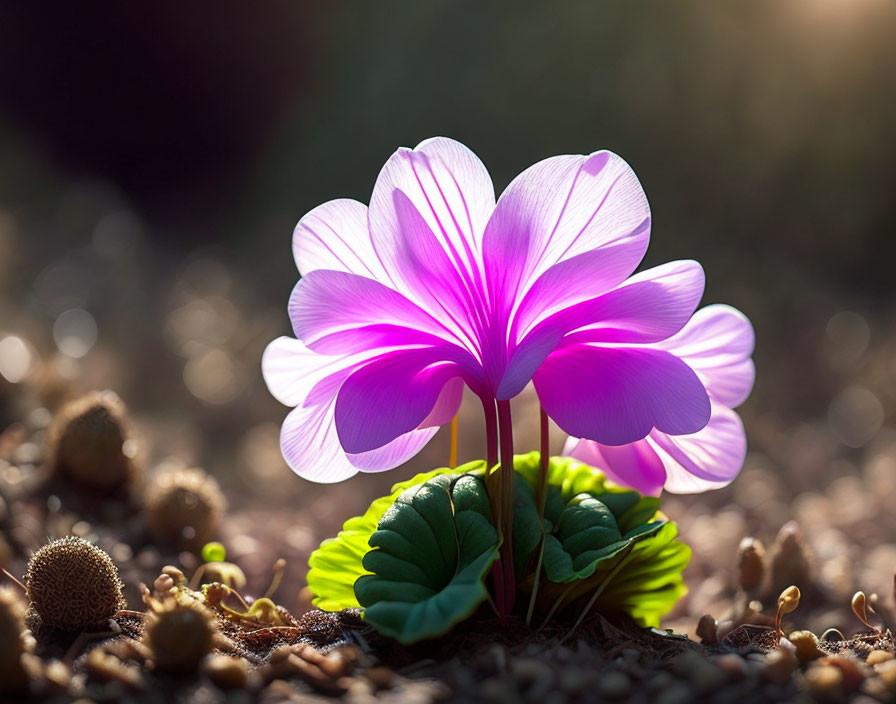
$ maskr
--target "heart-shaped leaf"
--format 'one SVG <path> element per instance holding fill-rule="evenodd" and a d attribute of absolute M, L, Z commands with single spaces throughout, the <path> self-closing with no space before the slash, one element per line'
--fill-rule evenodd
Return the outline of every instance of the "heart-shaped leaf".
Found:
<path fill-rule="evenodd" d="M 313 605 L 327 612 L 360 607 L 354 592 L 354 585 L 359 576 L 370 573 L 362 565 L 363 556 L 370 550 L 369 540 L 377 529 L 377 524 L 399 495 L 409 487 L 416 486 L 434 477 L 446 474 L 456 474 L 483 469 L 484 462 L 476 461 L 454 469 L 443 468 L 419 474 L 409 480 L 394 485 L 390 494 L 374 501 L 362 516 L 352 518 L 345 522 L 342 530 L 336 537 L 323 541 L 320 547 L 310 555 L 307 579 L 309 590 L 314 594 Z"/>
<path fill-rule="evenodd" d="M 538 519 L 535 493 L 540 471 L 539 453 L 515 457 L 515 471 L 527 481 L 516 483 L 514 527 L 514 553 L 516 570 L 529 566 L 530 574 L 520 582 L 531 589 L 534 578 L 531 572 L 536 550 L 542 549 L 542 570 L 548 581 L 537 596 L 540 609 L 548 612 L 600 591 L 593 605 L 596 610 L 625 610 L 643 625 L 654 626 L 685 591 L 681 573 L 690 558 L 690 548 L 675 540 L 677 529 L 657 510 L 658 498 L 642 496 L 634 490 L 614 485 L 597 469 L 567 458 L 553 458 L 549 461 L 542 534 Z M 533 535 L 532 525 L 538 526 L 539 535 Z"/>
<path fill-rule="evenodd" d="M 360 577 L 354 585 L 357 600 L 365 609 L 364 619 L 380 631 L 404 643 L 410 643 L 444 634 L 456 624 L 470 616 L 487 597 L 484 577 L 498 556 L 498 537 L 491 522 L 490 505 L 484 484 L 478 476 L 467 474 L 460 476 L 443 474 L 402 492 L 383 516 L 369 542 L 372 549 L 363 557 L 363 568 L 370 573 Z"/>

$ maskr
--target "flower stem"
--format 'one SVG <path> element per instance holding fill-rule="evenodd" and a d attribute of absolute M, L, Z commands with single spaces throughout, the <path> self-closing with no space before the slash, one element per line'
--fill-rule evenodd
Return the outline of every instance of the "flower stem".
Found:
<path fill-rule="evenodd" d="M 493 399 L 482 399 L 485 420 L 486 430 L 487 460 L 486 472 L 490 473 L 498 461 L 498 433 L 495 403 Z"/>
<path fill-rule="evenodd" d="M 546 499 L 550 452 L 549 439 L 549 420 L 544 408 L 540 406 L 540 466 L 539 481 L 536 493 L 536 499 L 538 510 L 538 518 L 542 536 L 540 544 L 533 585 L 526 617 L 526 624 L 530 627 L 538 592 L 545 545 L 544 514 Z"/>
<path fill-rule="evenodd" d="M 455 415 L 450 424 L 450 440 L 449 463 L 449 467 L 453 469 L 457 467 L 458 443 L 458 415 Z"/>
<path fill-rule="evenodd" d="M 503 570 L 505 595 L 504 602 L 505 614 L 509 614 L 513 609 L 516 593 L 513 559 L 512 536 L 514 492 L 514 476 L 513 433 L 510 400 L 502 400 L 497 402 L 498 419 L 500 439 L 501 481 L 501 516 L 503 539 L 501 547 L 501 561 Z"/>
<path fill-rule="evenodd" d="M 544 408 L 540 405 L 540 466 L 539 483 L 537 489 L 537 500 L 539 507 L 539 520 L 543 518 L 544 507 L 550 456 L 549 418 Z"/>
<path fill-rule="evenodd" d="M 498 427 L 495 400 L 491 398 L 481 397 L 485 419 L 487 455 L 485 481 L 491 505 L 493 518 L 499 542 L 502 546 L 504 541 L 503 530 L 501 493 L 502 473 L 494 471 L 498 462 Z M 491 571 L 495 600 L 496 610 L 499 616 L 506 616 L 504 570 L 501 557 L 498 558 Z"/>

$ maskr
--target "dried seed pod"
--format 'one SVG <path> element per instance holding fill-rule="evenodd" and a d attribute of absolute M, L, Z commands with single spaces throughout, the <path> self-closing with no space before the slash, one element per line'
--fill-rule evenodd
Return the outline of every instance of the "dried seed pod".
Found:
<path fill-rule="evenodd" d="M 781 623 L 784 615 L 793 612 L 798 606 L 800 601 L 801 595 L 799 588 L 795 586 L 790 586 L 782 592 L 778 599 L 775 626 L 779 638 L 784 635 L 781 629 Z"/>
<path fill-rule="evenodd" d="M 790 521 L 781 528 L 770 551 L 768 581 L 769 579 L 768 595 L 778 594 L 790 585 L 795 585 L 804 590 L 809 590 L 813 583 L 813 557 L 804 539 L 798 524 L 794 521 Z"/>
<path fill-rule="evenodd" d="M 54 418 L 48 433 L 48 456 L 54 472 L 72 481 L 75 485 L 101 493 L 111 493 L 132 483 L 135 476 L 135 466 L 133 460 L 133 441 L 129 436 L 126 408 L 118 396 L 110 391 L 90 393 L 63 406 Z"/>
<path fill-rule="evenodd" d="M 810 631 L 794 631 L 788 636 L 788 640 L 795 646 L 795 653 L 801 664 L 805 664 L 826 654 L 819 647 L 819 640 L 817 636 Z"/>
<path fill-rule="evenodd" d="M 745 537 L 741 542 L 738 549 L 738 555 L 737 576 L 738 584 L 742 590 L 749 592 L 759 588 L 765 578 L 765 548 L 760 541 L 752 537 Z"/>
<path fill-rule="evenodd" d="M 150 529 L 156 537 L 174 544 L 180 548 L 198 551 L 206 543 L 215 537 L 226 508 L 226 502 L 217 481 L 200 469 L 173 469 L 161 472 L 150 481 L 145 494 L 145 515 Z"/>
<path fill-rule="evenodd" d="M 714 617 L 710 614 L 706 614 L 699 619 L 696 631 L 696 635 L 701 638 L 702 642 L 709 645 L 714 645 L 718 643 L 718 625 Z"/>
<path fill-rule="evenodd" d="M 78 537 L 68 537 L 51 542 L 36 552 L 29 562 L 24 580 L 31 606 L 44 625 L 66 632 L 86 631 L 104 629 L 109 619 L 125 606 L 118 571 L 108 554 L 96 546 Z"/>
<path fill-rule="evenodd" d="M 23 636 L 26 607 L 18 591 L 8 587 L 2 587 L 0 591 L 0 693 L 10 694 L 23 691 L 27 688 L 28 678 L 21 661 L 25 648 L 25 642 Z"/>
<path fill-rule="evenodd" d="M 185 604 L 173 599 L 167 599 L 162 602 L 156 602 L 148 609 L 143 641 L 150 650 L 157 670 L 172 674 L 188 674 L 195 671 L 204 657 L 214 650 L 217 640 L 218 631 L 215 618 L 211 611 L 198 603 Z"/>

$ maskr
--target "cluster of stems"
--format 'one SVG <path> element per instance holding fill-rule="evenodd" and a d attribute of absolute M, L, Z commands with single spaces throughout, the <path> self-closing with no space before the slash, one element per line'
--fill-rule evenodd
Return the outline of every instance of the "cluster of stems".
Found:
<path fill-rule="evenodd" d="M 516 599 L 516 580 L 514 572 L 513 553 L 514 471 L 514 454 L 511 406 L 509 400 L 498 401 L 483 398 L 487 447 L 487 463 L 486 486 L 490 497 L 493 515 L 500 543 L 500 555 L 492 570 L 494 603 L 499 615 L 506 616 L 512 613 Z M 547 414 L 541 408 L 541 430 L 540 434 L 541 468 L 539 485 L 536 496 L 539 508 L 539 521 L 543 521 L 543 515 L 549 455 L 549 430 Z M 527 621 L 530 619 L 535 593 L 534 591 L 527 615 Z M 541 565 L 539 560 L 536 576 L 536 590 Z"/>

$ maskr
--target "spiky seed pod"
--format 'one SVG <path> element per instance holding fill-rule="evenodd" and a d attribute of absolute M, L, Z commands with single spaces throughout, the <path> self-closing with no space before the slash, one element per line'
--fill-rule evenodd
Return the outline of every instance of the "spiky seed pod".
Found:
<path fill-rule="evenodd" d="M 741 542 L 738 549 L 737 577 L 740 588 L 746 592 L 750 592 L 760 587 L 763 581 L 765 573 L 765 548 L 760 541 L 752 537 L 745 537 Z"/>
<path fill-rule="evenodd" d="M 799 526 L 795 521 L 789 521 L 779 531 L 770 551 L 768 581 L 766 593 L 773 597 L 791 585 L 795 585 L 805 592 L 811 592 L 813 585 L 813 557 Z"/>
<path fill-rule="evenodd" d="M 145 514 L 150 529 L 157 538 L 170 542 L 181 548 L 196 550 L 215 537 L 222 518 L 226 510 L 226 501 L 216 480 L 200 469 L 173 469 L 161 472 L 152 479 L 145 493 Z"/>
<path fill-rule="evenodd" d="M 107 621 L 125 606 L 118 571 L 108 554 L 96 546 L 80 538 L 72 536 L 54 541 L 38 550 L 29 562 L 25 577 L 25 583 L 32 608 L 44 625 L 66 632 L 86 631 L 104 628 Z"/>
<path fill-rule="evenodd" d="M 161 602 L 155 602 L 148 611 L 143 638 L 144 644 L 150 649 L 157 671 L 173 674 L 188 674 L 195 671 L 204 657 L 213 651 L 217 643 L 218 631 L 214 615 L 209 609 L 197 603 L 189 604 L 182 603 L 174 599 L 167 599 Z"/>
<path fill-rule="evenodd" d="M 0 692 L 6 693 L 21 692 L 27 687 L 28 678 L 21 661 L 25 648 L 23 636 L 26 607 L 18 592 L 9 587 L 2 587 L 0 591 Z"/>
<path fill-rule="evenodd" d="M 132 454 L 126 445 L 129 435 L 126 408 L 118 396 L 110 391 L 95 392 L 65 404 L 55 416 L 48 433 L 48 454 L 54 471 L 81 487 L 104 493 L 110 493 L 128 485 L 133 481 L 135 470 Z"/>

